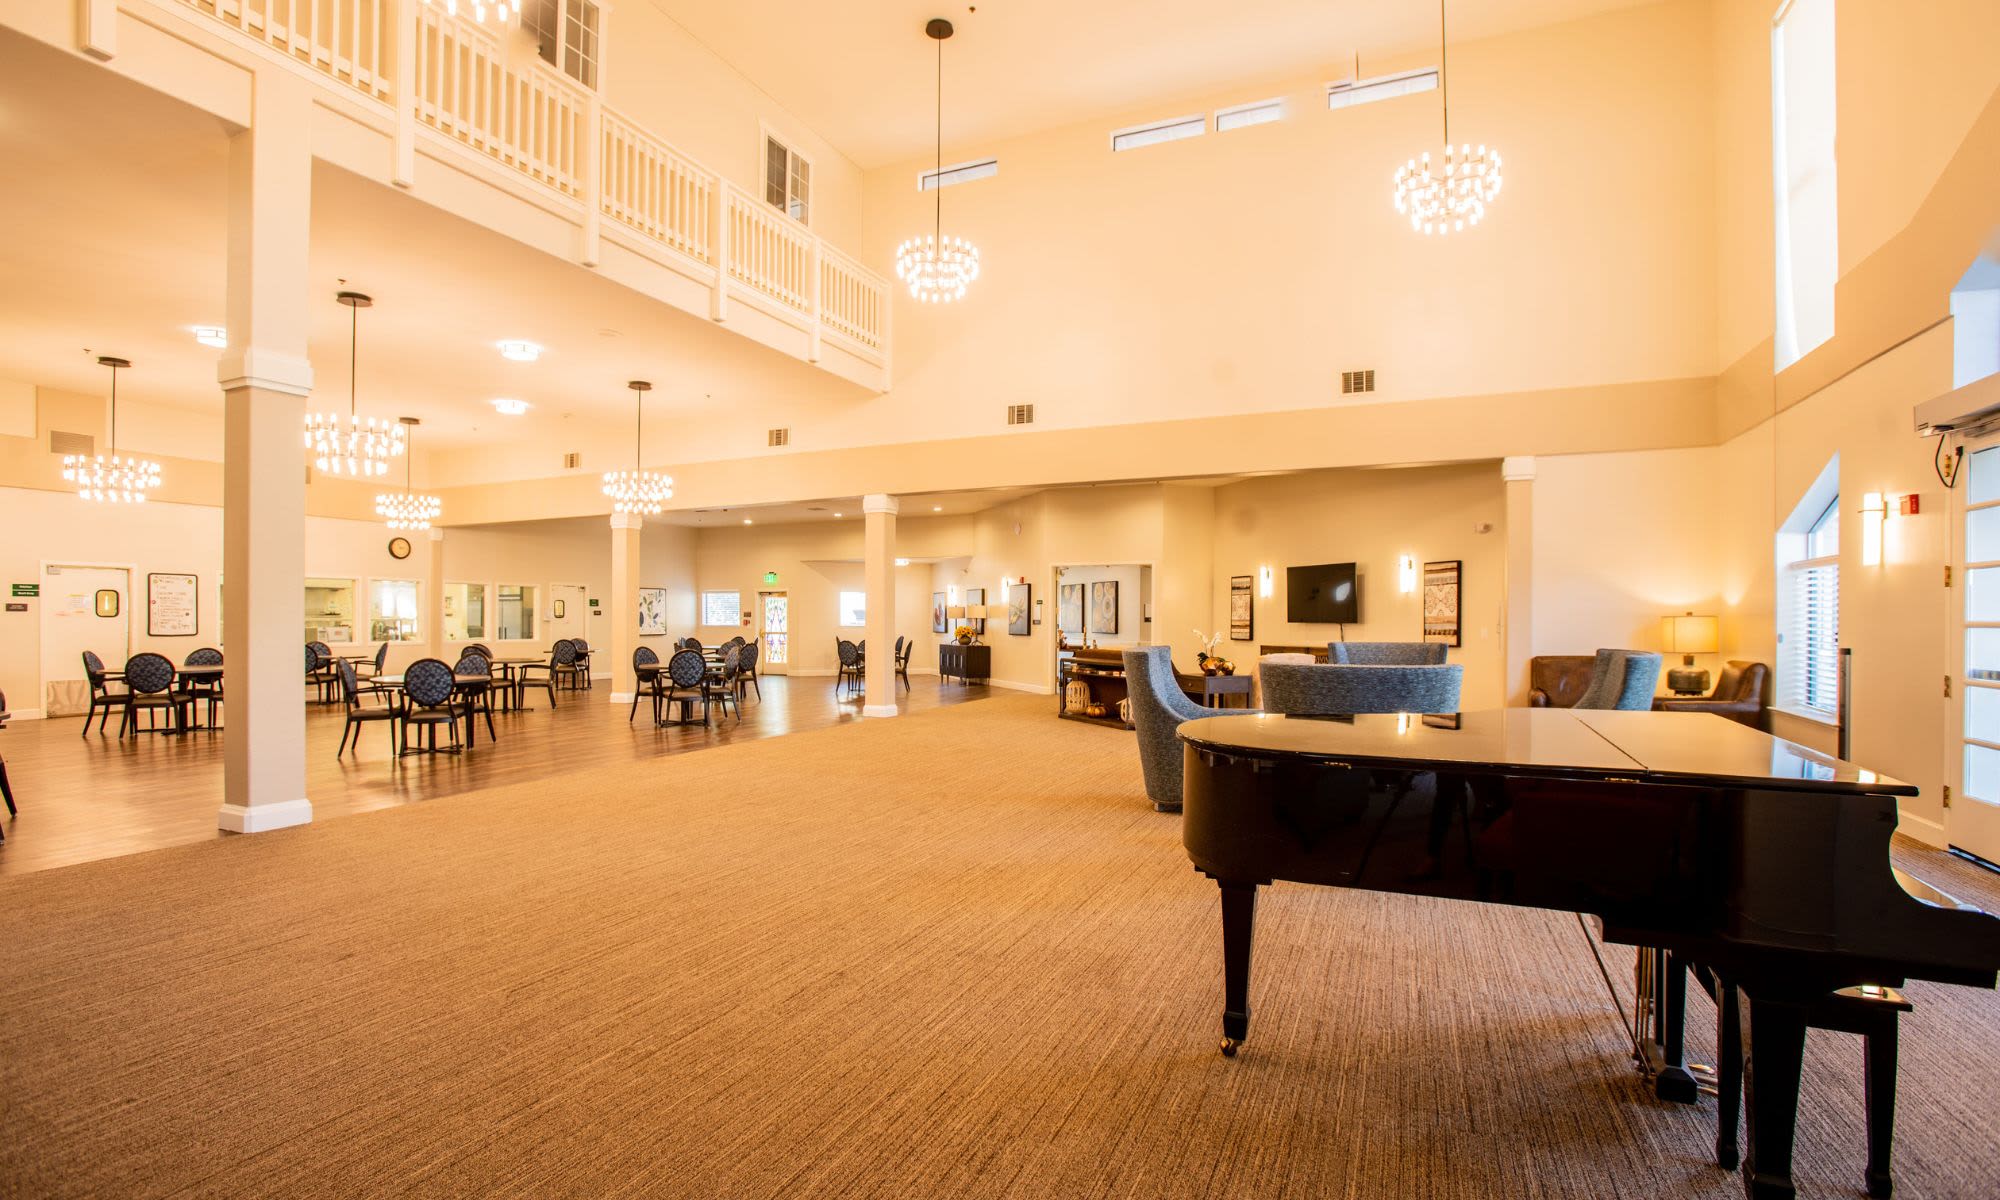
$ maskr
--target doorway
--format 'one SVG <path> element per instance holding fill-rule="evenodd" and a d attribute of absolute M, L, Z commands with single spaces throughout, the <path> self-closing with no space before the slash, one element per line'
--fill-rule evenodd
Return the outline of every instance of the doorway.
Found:
<path fill-rule="evenodd" d="M 547 625 L 547 636 L 550 646 L 558 640 L 588 637 L 586 625 L 587 599 L 588 590 L 586 585 L 554 583 L 550 585 L 551 603 Z"/>
<path fill-rule="evenodd" d="M 1958 686 L 1952 688 L 1952 726 L 1945 775 L 1949 787 L 1943 813 L 1947 843 L 1992 863 L 2000 863 L 2000 435 L 1967 444 L 1961 486 L 1954 490 L 1953 536 L 1955 569 L 1954 610 L 1950 623 L 1956 645 L 1952 661 Z"/>
<path fill-rule="evenodd" d="M 787 592 L 759 592 L 759 635 L 762 645 L 758 667 L 759 671 L 782 675 L 788 673 L 789 655 L 789 605 Z"/>
<path fill-rule="evenodd" d="M 82 661 L 83 651 L 95 652 L 109 669 L 120 670 L 131 652 L 130 568 L 89 564 L 44 564 L 40 588 L 42 707 L 46 716 L 68 715 L 89 710 L 89 688 Z"/>

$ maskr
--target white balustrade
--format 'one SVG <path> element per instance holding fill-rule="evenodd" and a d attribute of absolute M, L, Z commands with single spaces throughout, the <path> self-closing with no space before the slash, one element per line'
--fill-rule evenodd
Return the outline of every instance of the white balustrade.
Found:
<path fill-rule="evenodd" d="M 806 228 L 773 206 L 761 202 L 733 184 L 726 184 L 727 206 L 728 265 L 731 278 L 777 300 L 797 312 L 810 313 L 811 305 L 809 264 L 812 236 Z"/>
<path fill-rule="evenodd" d="M 433 6 L 419 6 L 413 96 L 417 120 L 572 197 L 579 192 L 579 162 L 588 97 L 580 86 L 530 60 L 525 71 L 511 68 L 493 41 L 474 33 Z"/>
<path fill-rule="evenodd" d="M 391 97 L 389 49 L 392 41 L 388 28 L 394 0 L 179 0 L 183 4 L 292 57 L 340 83 L 380 100 Z"/>
<path fill-rule="evenodd" d="M 884 315 L 889 299 L 886 281 L 843 253 L 823 244 L 820 268 L 821 320 L 825 326 L 870 349 L 879 351 L 883 348 L 885 327 Z"/>
<path fill-rule="evenodd" d="M 626 226 L 701 261 L 709 261 L 709 207 L 714 201 L 716 177 L 618 114 L 607 110 L 602 114 L 601 201 L 603 213 Z"/>

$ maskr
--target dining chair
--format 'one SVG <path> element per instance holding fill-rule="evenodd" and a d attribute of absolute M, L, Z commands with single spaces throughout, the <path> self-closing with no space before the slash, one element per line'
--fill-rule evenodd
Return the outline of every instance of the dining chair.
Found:
<path fill-rule="evenodd" d="M 573 652 L 570 663 L 553 666 L 554 673 L 565 688 L 574 691 L 587 686 L 587 647 L 583 639 L 568 639 Z"/>
<path fill-rule="evenodd" d="M 490 662 L 494 656 L 489 647 L 483 643 L 474 642 L 467 645 L 462 652 L 476 653 L 485 658 Z"/>
<path fill-rule="evenodd" d="M 388 648 L 388 642 L 381 643 L 372 660 L 368 663 L 358 664 L 356 670 L 357 678 L 364 679 L 380 676 L 386 672 L 386 659 Z"/>
<path fill-rule="evenodd" d="M 717 670 L 705 672 L 702 689 L 705 724 L 710 705 L 719 705 L 726 713 L 734 704 L 743 649 L 742 645 L 730 645 L 725 652 L 722 663 Z M 736 706 L 736 715 L 740 721 L 740 706 Z"/>
<path fill-rule="evenodd" d="M 757 666 L 760 656 L 760 641 L 753 640 L 741 647 L 741 654 L 736 684 L 736 694 L 740 713 L 740 704 L 749 689 L 755 689 L 761 702 L 761 688 L 757 674 Z"/>
<path fill-rule="evenodd" d="M 576 669 L 577 673 L 576 679 L 581 689 L 588 690 L 592 687 L 589 646 L 584 638 L 571 639 L 577 651 Z"/>
<path fill-rule="evenodd" d="M 216 705 L 224 701 L 224 682 L 220 676 L 203 678 L 183 676 L 183 690 L 190 699 L 190 716 L 196 704 L 205 702 L 207 713 L 207 728 L 215 729 Z M 220 650 L 212 647 L 204 647 L 191 652 L 184 660 L 183 666 L 222 666 L 224 661 Z"/>
<path fill-rule="evenodd" d="M 451 741 L 445 752 L 458 753 L 461 748 L 458 730 L 459 707 L 455 702 L 456 690 L 452 669 L 439 658 L 422 658 L 410 664 L 403 673 L 404 705 L 398 755 L 410 753 L 409 736 L 412 724 L 428 731 L 428 745 L 422 752 L 439 753 L 435 729 L 441 724 L 448 727 Z"/>
<path fill-rule="evenodd" d="M 92 718 L 98 719 L 99 733 L 103 732 L 111 712 L 115 710 L 122 711 L 125 704 L 124 690 L 113 691 L 107 679 L 107 670 L 101 658 L 94 651 L 82 651 L 82 660 L 90 690 L 90 706 L 86 716 L 82 736 L 88 736 Z"/>
<path fill-rule="evenodd" d="M 387 721 L 393 754 L 399 751 L 397 724 L 403 715 L 401 702 L 391 695 L 388 707 L 380 708 L 365 707 L 361 700 L 366 691 L 362 684 L 352 663 L 339 660 L 334 667 L 342 693 L 345 715 L 343 731 L 336 753 L 337 760 L 343 756 L 351 738 L 358 755 L 360 728 L 366 723 Z"/>
<path fill-rule="evenodd" d="M 330 703 L 334 701 L 338 685 L 338 677 L 332 669 L 333 656 L 330 647 L 322 641 L 311 641 L 306 644 L 310 655 L 307 666 L 307 682 L 319 688 L 319 703 Z"/>
<path fill-rule="evenodd" d="M 700 650 L 688 648 L 676 652 L 668 661 L 665 672 L 667 679 L 667 690 L 661 701 L 666 705 L 682 703 L 684 711 L 701 698 L 708 674 L 707 665 Z M 707 714 L 704 707 L 704 723 Z"/>
<path fill-rule="evenodd" d="M 0 755 L 0 800 L 4 800 L 5 806 L 10 817 L 17 815 L 16 802 L 8 779 L 4 755 Z M 8 708 L 4 692 L 0 692 L 0 731 L 4 731 L 11 714 Z M 0 841 L 4 841 L 4 833 L 0 833 Z"/>
<path fill-rule="evenodd" d="M 554 644 L 548 663 L 525 663 L 517 669 L 514 684 L 516 707 L 520 707 L 521 695 L 530 687 L 545 689 L 552 710 L 556 706 L 556 692 L 558 676 L 566 673 L 574 664 L 576 651 L 573 642 L 568 639 L 560 639 Z M 533 672 L 542 672 L 538 678 Z"/>
<path fill-rule="evenodd" d="M 662 694 L 660 685 L 662 672 L 660 668 L 658 654 L 649 646 L 640 646 L 633 651 L 633 668 L 635 672 L 635 683 L 631 708 L 628 712 L 628 725 L 635 717 L 638 700 L 642 692 L 652 697 L 655 723 L 659 720 Z"/>
<path fill-rule="evenodd" d="M 700 653 L 704 648 L 703 644 L 695 637 L 689 636 L 682 640 L 679 649 L 690 649 Z"/>
<path fill-rule="evenodd" d="M 128 659 L 124 672 L 127 687 L 124 718 L 121 724 L 121 739 L 128 729 L 136 735 L 139 731 L 136 717 L 139 711 L 149 712 L 147 732 L 161 732 L 154 714 L 163 708 L 169 712 L 174 726 L 164 732 L 177 732 L 184 727 L 183 705 L 190 702 L 173 687 L 177 672 L 170 660 L 156 653 L 143 652 Z"/>
<path fill-rule="evenodd" d="M 916 643 L 914 639 L 909 639 L 902 644 L 895 661 L 895 676 L 901 680 L 906 688 L 911 686 L 908 672 Z"/>
<path fill-rule="evenodd" d="M 859 646 L 853 642 L 837 638 L 838 671 L 836 687 L 837 696 L 855 686 L 864 686 L 861 653 Z"/>
<path fill-rule="evenodd" d="M 484 675 L 489 677 L 488 682 L 455 683 L 468 718 L 468 740 L 471 740 L 470 716 L 482 713 L 489 732 L 489 741 L 498 742 L 493 720 L 491 665 L 486 657 L 467 649 L 453 667 L 454 676 L 467 675 Z"/>

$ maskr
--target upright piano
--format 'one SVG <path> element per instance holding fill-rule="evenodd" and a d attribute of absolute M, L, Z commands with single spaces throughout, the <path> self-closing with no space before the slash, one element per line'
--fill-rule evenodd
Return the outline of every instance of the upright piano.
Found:
<path fill-rule="evenodd" d="M 1897 986 L 1912 978 L 1992 988 L 2000 971 L 2000 920 L 1920 888 L 1923 899 L 1900 886 L 1888 854 L 1900 797 L 1916 788 L 1709 714 L 1518 708 L 1441 716 L 1221 716 L 1185 722 L 1184 844 L 1195 867 L 1221 885 L 1225 961 L 1224 1054 L 1233 1056 L 1249 1037 L 1249 980 L 1257 887 L 1279 880 L 1518 905 L 1594 915 L 1605 941 L 1658 949 L 1712 969 L 1736 989 L 1745 1052 L 1746 1192 L 1757 1199 L 1792 1197 L 1791 1158 L 1808 1005 L 1836 989 L 1867 984 Z"/>

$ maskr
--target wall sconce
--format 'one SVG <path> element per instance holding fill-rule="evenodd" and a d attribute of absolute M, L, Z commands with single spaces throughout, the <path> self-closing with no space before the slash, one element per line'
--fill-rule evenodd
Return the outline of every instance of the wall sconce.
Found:
<path fill-rule="evenodd" d="M 1882 492 L 1864 493 L 1861 510 L 1862 522 L 1862 561 L 1864 566 L 1876 566 L 1881 563 L 1882 555 L 1884 522 L 1887 515 Z"/>
<path fill-rule="evenodd" d="M 1399 584 L 1401 592 L 1407 594 L 1415 591 L 1417 582 L 1417 564 L 1412 555 L 1402 555 L 1399 560 Z"/>
<path fill-rule="evenodd" d="M 953 607 L 957 606 L 959 602 L 959 591 L 957 585 L 948 585 L 947 592 L 947 605 Z"/>
<path fill-rule="evenodd" d="M 1261 598 L 1269 599 L 1273 596 L 1274 578 L 1273 568 L 1269 566 L 1259 566 L 1259 594 Z"/>
<path fill-rule="evenodd" d="M 1012 583 L 1011 579 L 1003 576 L 1000 586 L 1000 598 L 1003 606 L 1007 603 L 1009 596 Z"/>

